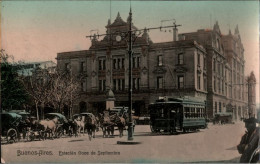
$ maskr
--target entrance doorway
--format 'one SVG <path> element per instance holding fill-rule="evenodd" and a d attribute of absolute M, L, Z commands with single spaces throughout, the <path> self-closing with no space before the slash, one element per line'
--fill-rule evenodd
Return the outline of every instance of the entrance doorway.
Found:
<path fill-rule="evenodd" d="M 83 101 L 79 103 L 80 111 L 80 113 L 87 112 L 87 107 L 86 102 Z"/>

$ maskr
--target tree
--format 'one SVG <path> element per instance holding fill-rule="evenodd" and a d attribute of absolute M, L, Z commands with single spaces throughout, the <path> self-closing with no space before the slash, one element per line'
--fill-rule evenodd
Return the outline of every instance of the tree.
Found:
<path fill-rule="evenodd" d="M 18 76 L 17 69 L 18 68 L 14 66 L 14 62 L 9 62 L 10 58 L 13 59 L 13 57 L 6 54 L 4 50 L 2 48 L 0 52 L 1 54 L 1 103 L 1 109 L 9 111 L 9 110 L 16 109 L 21 109 L 21 105 L 22 106 L 27 102 L 28 98 L 28 96 Z"/>
<path fill-rule="evenodd" d="M 23 83 L 29 96 L 30 96 L 31 100 L 33 100 L 36 110 L 37 120 L 39 120 L 39 105 L 40 107 L 40 108 L 42 119 L 44 115 L 44 108 L 46 104 L 47 104 L 49 100 L 49 96 L 51 95 L 51 89 L 50 91 L 51 83 L 51 75 L 46 69 L 36 68 L 36 69 L 32 71 L 32 75 L 30 76 L 24 76 L 23 79 Z"/>
<path fill-rule="evenodd" d="M 52 77 L 51 88 L 51 93 L 50 100 L 49 100 L 54 107 L 57 111 L 58 112 L 63 113 L 64 106 L 66 105 L 70 106 L 70 110 L 71 110 L 73 101 L 74 100 L 79 96 L 80 83 L 78 82 L 81 81 L 74 76 L 72 76 L 67 73 L 56 72 Z"/>

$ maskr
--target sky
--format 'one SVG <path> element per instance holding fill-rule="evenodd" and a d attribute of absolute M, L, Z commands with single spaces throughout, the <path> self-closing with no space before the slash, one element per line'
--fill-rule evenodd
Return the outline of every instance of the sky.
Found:
<path fill-rule="evenodd" d="M 8 54 L 13 55 L 16 61 L 42 61 L 51 60 L 56 62 L 57 53 L 61 52 L 83 50 L 89 49 L 90 41 L 86 36 L 91 34 L 90 31 L 98 29 L 100 35 L 106 32 L 105 27 L 110 17 L 113 23 L 119 11 L 123 21 L 127 19 L 131 2 L 134 24 L 137 28 L 152 27 L 157 27 L 161 25 L 161 20 L 166 20 L 175 19 L 177 24 L 182 25 L 178 28 L 179 33 L 194 32 L 200 29 L 212 29 L 215 22 L 218 21 L 222 35 L 228 34 L 229 28 L 233 34 L 237 24 L 245 51 L 245 61 L 246 59 L 245 74 L 247 75 L 253 70 L 257 79 L 257 98 L 259 89 L 259 1 L 130 1 L 64 1 L 7 1 L 3 0 L 1 3 L 1 46 Z M 172 41 L 172 33 L 158 30 L 154 30 L 149 32 L 151 40 L 154 42 Z M 171 21 L 163 23 L 163 25 L 172 25 Z"/>

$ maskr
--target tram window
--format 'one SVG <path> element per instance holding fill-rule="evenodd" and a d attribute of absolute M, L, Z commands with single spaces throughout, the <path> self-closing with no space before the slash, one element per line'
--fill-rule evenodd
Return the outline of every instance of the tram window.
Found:
<path fill-rule="evenodd" d="M 190 112 L 189 117 L 192 118 L 193 116 L 193 109 L 195 108 L 190 108 Z"/>
<path fill-rule="evenodd" d="M 161 116 L 162 117 L 164 117 L 164 109 L 162 107 Z"/>
<path fill-rule="evenodd" d="M 188 118 L 190 117 L 190 108 L 189 107 L 185 107 L 185 117 Z"/>

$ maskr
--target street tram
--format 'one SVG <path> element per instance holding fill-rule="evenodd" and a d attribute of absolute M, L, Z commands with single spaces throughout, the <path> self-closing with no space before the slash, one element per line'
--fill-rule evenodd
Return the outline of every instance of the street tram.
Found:
<path fill-rule="evenodd" d="M 206 117 L 206 106 L 205 101 L 200 100 L 192 97 L 177 98 L 165 97 L 165 98 L 157 100 L 156 101 L 156 102 L 149 105 L 148 109 L 150 113 L 150 123 L 151 131 L 154 132 L 159 132 L 161 131 L 173 133 L 180 131 L 185 132 L 192 131 L 196 131 L 197 129 L 201 129 L 206 128 L 207 125 L 205 115 Z"/>

